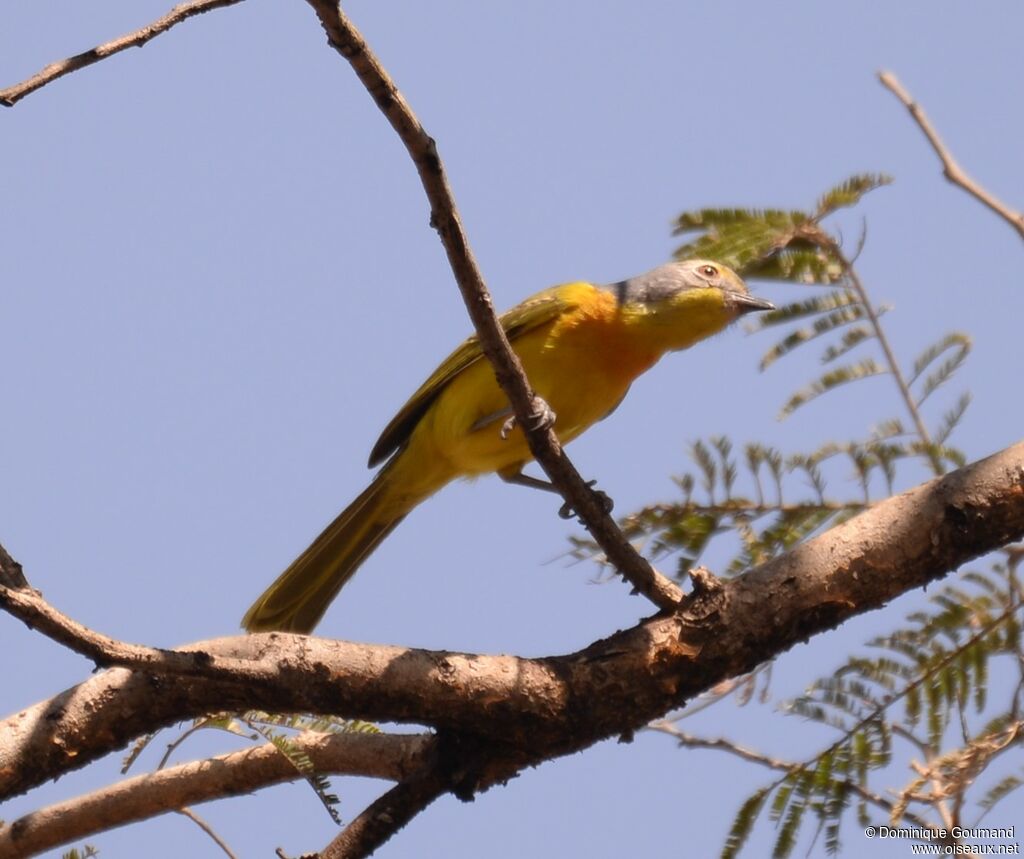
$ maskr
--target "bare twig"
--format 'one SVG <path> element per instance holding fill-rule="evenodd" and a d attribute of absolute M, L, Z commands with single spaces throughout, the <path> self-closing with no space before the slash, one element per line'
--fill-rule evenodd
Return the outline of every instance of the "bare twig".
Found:
<path fill-rule="evenodd" d="M 349 21 L 335 0 L 307 0 L 316 12 L 331 44 L 347 61 L 401 139 L 415 165 L 431 207 L 431 224 L 438 232 L 481 345 L 528 441 L 531 453 L 601 547 L 611 564 L 641 593 L 661 608 L 671 610 L 679 606 L 683 595 L 679 587 L 656 571 L 626 540 L 594 491 L 585 483 L 563 451 L 554 430 L 540 419 L 546 409 L 532 389 L 494 311 L 491 299 L 470 247 L 436 145 L 414 114 L 397 87 L 354 25 Z"/>
<path fill-rule="evenodd" d="M 1011 208 L 993 195 L 965 173 L 943 142 L 921 107 L 891 72 L 883 71 L 878 76 L 880 81 L 907 109 L 925 136 L 942 163 L 944 176 L 952 183 L 960 187 L 1006 221 L 1024 238 L 1024 214 Z"/>
<path fill-rule="evenodd" d="M 895 381 L 934 472 L 938 476 L 945 472 L 939 453 L 924 422 L 886 334 L 882 326 L 878 315 L 856 271 L 837 243 L 833 243 L 832 250 L 844 268 L 844 274 L 857 294 L 882 349 L 891 374 Z"/>
<path fill-rule="evenodd" d="M 214 658 L 202 650 L 168 650 L 122 642 L 91 630 L 61 612 L 46 601 L 40 592 L 29 587 L 13 588 L 0 584 L 0 608 L 49 638 L 90 659 L 99 667 L 119 666 L 161 674 L 210 677 L 218 675 L 236 682 L 248 676 L 252 679 L 251 665 L 243 660 Z M 0 569 L 7 570 L 13 564 L 19 573 L 21 568 L 0 545 Z"/>
<path fill-rule="evenodd" d="M 649 724 L 649 728 L 666 734 L 674 738 L 682 747 L 696 749 L 706 749 L 723 751 L 749 762 L 756 763 L 770 769 L 788 774 L 802 768 L 805 764 L 779 759 L 750 749 L 723 738 L 705 738 L 684 732 L 667 720 L 660 720 Z M 847 779 L 837 779 L 838 782 L 868 802 L 889 814 L 893 810 L 894 803 L 857 782 Z M 936 825 L 912 812 L 905 812 L 903 817 L 916 826 L 934 831 L 939 829 Z"/>
<path fill-rule="evenodd" d="M 0 91 L 0 105 L 13 106 L 23 98 L 60 77 L 93 64 L 131 47 L 142 47 L 152 39 L 191 17 L 219 8 L 236 4 L 242 0 L 191 0 L 174 7 L 165 15 L 148 25 L 84 52 L 50 64 L 28 79 Z"/>
<path fill-rule="evenodd" d="M 786 762 L 740 745 L 724 738 L 705 738 L 684 731 L 667 718 L 650 723 L 647 728 L 673 737 L 683 747 L 698 749 L 710 749 L 724 751 L 749 762 L 756 763 L 774 770 L 787 771 L 798 769 L 800 764 L 793 762 Z"/>
<path fill-rule="evenodd" d="M 303 777 L 275 745 L 268 743 L 252 748 L 127 779 L 88 794 L 35 811 L 0 829 L 0 859 L 30 855 L 91 836 L 100 831 L 181 809 L 185 806 L 252 792 L 264 787 L 297 780 Z M 430 735 L 391 735 L 358 733 L 326 734 L 305 731 L 290 740 L 309 757 L 318 772 L 401 780 L 420 770 L 435 740 Z"/>
<path fill-rule="evenodd" d="M 177 812 L 194 822 L 203 832 L 207 834 L 222 851 L 231 859 L 237 859 L 237 857 L 224 841 L 207 822 L 190 808 L 184 807 L 176 810 Z"/>
<path fill-rule="evenodd" d="M 398 89 L 339 6 L 331 0 L 308 0 L 320 19 L 331 43 L 347 60 L 401 138 L 417 168 L 432 209 L 430 222 L 438 230 L 485 355 L 494 367 L 498 382 L 508 397 L 534 457 L 604 551 L 610 563 L 644 595 L 662 609 L 672 610 L 684 597 L 678 586 L 652 568 L 623 536 L 596 493 L 585 483 L 564 453 L 553 430 L 539 419 L 546 411 L 531 388 L 495 314 L 490 297 L 473 256 L 433 139 L 427 134 Z M 193 0 L 179 5 L 154 23 L 83 53 L 52 64 L 24 82 L 0 91 L 0 103 L 11 107 L 24 96 L 66 74 L 92 64 L 129 47 L 140 46 L 188 18 L 242 0 Z"/>

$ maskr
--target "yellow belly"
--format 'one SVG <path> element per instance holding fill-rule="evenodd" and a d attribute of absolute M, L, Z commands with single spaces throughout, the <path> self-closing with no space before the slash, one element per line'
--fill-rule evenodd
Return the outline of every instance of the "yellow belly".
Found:
<path fill-rule="evenodd" d="M 514 347 L 535 390 L 556 414 L 555 430 L 563 443 L 569 442 L 613 410 L 626 393 L 632 381 L 659 357 L 649 352 L 637 354 L 635 348 L 626 349 L 615 328 L 608 320 L 568 317 L 528 333 L 514 341 Z M 516 427 L 506 440 L 499 435 L 509 402 L 498 386 L 489 362 L 481 359 L 454 378 L 420 422 L 410 440 L 410 447 L 433 448 L 434 455 L 447 461 L 452 477 L 516 470 L 532 458 L 522 432 Z"/>

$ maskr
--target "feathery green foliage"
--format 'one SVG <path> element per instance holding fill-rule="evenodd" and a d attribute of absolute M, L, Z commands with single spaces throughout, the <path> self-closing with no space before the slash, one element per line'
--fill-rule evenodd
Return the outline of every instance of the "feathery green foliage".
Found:
<path fill-rule="evenodd" d="M 884 175 L 853 176 L 821 196 L 813 212 L 777 209 L 704 209 L 683 213 L 676 222 L 676 234 L 700 234 L 676 251 L 677 257 L 708 256 L 734 265 L 747 277 L 770 277 L 827 288 L 760 316 L 753 330 L 790 326 L 782 338 L 767 350 L 761 362 L 762 370 L 814 340 L 835 336 L 820 358 L 830 369 L 790 397 L 781 409 L 784 416 L 848 384 L 876 376 L 891 376 L 908 414 L 910 431 L 901 419 L 883 420 L 865 440 L 827 443 L 814 452 L 787 455 L 757 444 L 745 445 L 743 483 L 750 486 L 750 495 L 739 490 L 740 466 L 731 456 L 735 443 L 725 436 L 692 443 L 689 456 L 697 469 L 675 479 L 683 497 L 677 503 L 648 506 L 620 522 L 628 537 L 645 541 L 654 558 L 678 552 L 680 578 L 697 563 L 717 535 L 737 535 L 742 546 L 726 569 L 733 573 L 776 556 L 807 537 L 852 516 L 870 502 L 872 485 L 879 482 L 892 493 L 900 464 L 924 458 L 938 472 L 963 463 L 966 457 L 947 443 L 971 401 L 965 394 L 942 416 L 934 432 L 928 432 L 917 408 L 961 366 L 971 345 L 965 334 L 950 333 L 920 353 L 905 388 L 898 383 L 904 376 L 882 347 L 880 319 L 885 309 L 873 305 L 838 241 L 821 223 L 839 208 L 856 204 L 864 194 L 890 182 Z M 829 498 L 822 466 L 839 455 L 851 465 L 860 488 L 860 498 Z M 834 363 L 853 349 L 874 344 L 879 352 L 838 366 Z M 574 539 L 572 553 L 579 558 L 595 556 L 597 549 L 590 540 Z M 785 253 L 805 260 L 800 270 L 778 262 Z M 814 493 L 792 499 L 795 476 Z M 763 479 L 770 475 L 775 500 L 767 501 Z"/>
<path fill-rule="evenodd" d="M 287 717 L 255 712 L 246 713 L 244 720 L 260 737 L 269 742 L 288 760 L 310 785 L 337 826 L 342 822 L 337 810 L 340 801 L 336 794 L 331 792 L 329 778 L 318 772 L 305 751 L 286 734 L 279 730 L 275 726 L 294 729 L 303 722 L 304 717 L 293 716 Z"/>
<path fill-rule="evenodd" d="M 877 345 L 879 354 L 832 368 L 792 395 L 780 410 L 783 418 L 824 395 L 852 382 L 888 373 L 900 380 L 903 375 L 887 345 L 880 320 L 886 308 L 873 306 L 839 240 L 822 223 L 841 208 L 857 205 L 863 195 L 892 181 L 882 174 L 864 174 L 851 177 L 820 196 L 813 211 L 731 208 L 684 212 L 675 223 L 676 235 L 698 234 L 675 250 L 678 258 L 702 256 L 723 260 L 749 279 L 770 279 L 827 288 L 828 292 L 791 302 L 756 319 L 751 330 L 793 325 L 765 353 L 760 366 L 764 369 L 809 343 L 834 334 L 837 340 L 827 345 L 820 360 L 829 365 L 859 346 Z M 965 334 L 953 332 L 927 347 L 916 361 L 909 385 L 898 384 L 898 392 L 917 430 L 919 444 L 908 449 L 915 455 L 926 459 L 937 474 L 961 459 L 954 451 L 950 457 L 942 448 L 953 427 L 942 422 L 933 439 L 919 413 L 920 406 L 958 371 L 971 347 Z M 917 392 L 912 395 L 908 386 L 920 381 Z M 921 374 L 942 359 L 925 378 Z M 964 416 L 961 409 L 954 422 Z"/>
<path fill-rule="evenodd" d="M 766 804 L 777 832 L 772 856 L 791 856 L 806 818 L 816 818 L 830 854 L 841 849 L 840 832 L 846 809 L 857 796 L 860 825 L 866 824 L 868 803 L 887 812 L 886 824 L 898 826 L 913 806 L 919 807 L 968 792 L 996 757 L 1024 746 L 1024 657 L 1019 634 L 1024 588 L 1015 570 L 1021 556 L 1010 553 L 1010 562 L 997 564 L 988 573 L 970 572 L 932 596 L 933 610 L 910 613 L 907 626 L 869 642 L 878 655 L 851 657 L 831 675 L 816 680 L 805 694 L 787 703 L 784 712 L 836 729 L 841 736 L 826 749 L 803 763 L 774 763 L 785 772 L 779 779 L 755 792 L 741 804 L 721 856 L 736 856 Z M 926 760 L 892 801 L 872 789 L 870 775 L 893 764 L 895 737 L 910 743 Z M 985 715 L 987 685 L 992 663 L 1001 658 L 1021 674 L 1006 711 L 968 735 L 969 720 Z M 981 816 L 1024 785 L 1024 778 L 1010 774 L 986 789 L 974 805 Z M 914 826 L 922 823 L 914 813 Z"/>
<path fill-rule="evenodd" d="M 788 417 L 826 395 L 879 375 L 904 411 L 879 421 L 863 438 L 825 443 L 813 451 L 786 454 L 769 446 L 716 436 L 690 445 L 691 468 L 674 479 L 681 493 L 678 501 L 649 506 L 621 520 L 627 535 L 654 557 L 676 554 L 680 579 L 719 541 L 732 552 L 727 571 L 735 574 L 777 556 L 798 542 L 859 513 L 882 491 L 892 495 L 907 467 L 924 462 L 936 475 L 967 460 L 950 441 L 970 405 L 970 394 L 959 394 L 934 420 L 925 412 L 968 358 L 972 341 L 960 331 L 946 334 L 925 347 L 907 368 L 902 367 L 880 321 L 889 308 L 873 302 L 853 265 L 862 247 L 850 256 L 825 222 L 839 208 L 857 204 L 864 194 L 890 181 L 882 175 L 855 176 L 823 194 L 813 210 L 704 209 L 680 215 L 675 234 L 687 236 L 676 257 L 709 256 L 731 265 L 748 279 L 776 279 L 815 290 L 757 318 L 750 331 L 779 330 L 760 363 L 763 370 L 815 343 L 826 371 L 789 397 L 781 410 Z M 1024 770 L 986 781 L 991 763 L 1024 744 L 1024 656 L 1020 642 L 1022 586 L 1016 573 L 1024 548 L 1008 547 L 1005 561 L 984 572 L 965 572 L 932 596 L 929 609 L 912 613 L 901 628 L 868 642 L 872 652 L 852 657 L 785 707 L 786 714 L 813 721 L 839 735 L 835 742 L 806 761 L 782 761 L 734 746 L 735 754 L 774 769 L 778 778 L 743 800 L 723 845 L 722 857 L 738 856 L 762 816 L 775 826 L 772 856 L 790 857 L 804 834 L 831 855 L 840 851 L 842 826 L 851 811 L 862 827 L 877 819 L 927 828 L 947 822 L 936 810 L 942 798 L 954 797 L 957 824 L 971 825 L 1024 786 Z M 900 791 L 875 790 L 871 783 L 906 765 L 908 745 L 919 762 Z M 750 700 L 752 684 L 741 679 L 709 695 L 686 714 L 730 695 L 742 704 Z M 1008 700 L 992 691 L 990 676 L 1010 670 L 1021 674 Z M 840 469 L 857 492 L 833 490 Z M 576 541 L 573 552 L 580 557 L 597 551 L 588 541 Z M 729 740 L 702 743 L 729 750 Z M 960 817 L 970 809 L 977 815 L 973 822 Z"/>
<path fill-rule="evenodd" d="M 173 753 L 187 740 L 199 731 L 213 729 L 227 732 L 250 741 L 260 739 L 270 743 L 289 761 L 312 788 L 334 822 L 340 825 L 341 821 L 337 811 L 340 800 L 331 790 L 329 780 L 324 774 L 317 772 L 313 763 L 301 746 L 294 741 L 293 736 L 304 733 L 379 733 L 379 728 L 371 723 L 355 720 L 345 720 L 330 716 L 314 716 L 298 714 L 278 715 L 255 710 L 243 714 L 223 713 L 212 714 L 196 719 L 168 745 L 157 766 L 158 771 L 167 765 Z M 126 773 L 157 735 L 149 734 L 136 741 L 122 762 L 122 774 Z"/>

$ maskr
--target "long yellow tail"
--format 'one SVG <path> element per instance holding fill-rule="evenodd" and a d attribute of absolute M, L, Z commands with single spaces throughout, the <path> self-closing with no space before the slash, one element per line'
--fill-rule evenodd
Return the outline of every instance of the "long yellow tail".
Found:
<path fill-rule="evenodd" d="M 371 483 L 266 590 L 249 609 L 242 620 L 242 626 L 251 632 L 276 630 L 307 633 L 313 629 L 339 591 L 374 549 L 402 520 L 409 511 L 447 481 L 411 496 L 401 489 L 401 480 L 396 480 L 396 467 L 402 459 L 400 455 L 379 472 Z"/>

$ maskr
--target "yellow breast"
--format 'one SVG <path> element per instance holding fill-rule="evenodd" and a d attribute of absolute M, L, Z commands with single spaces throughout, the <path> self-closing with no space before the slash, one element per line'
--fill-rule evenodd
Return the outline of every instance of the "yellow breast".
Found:
<path fill-rule="evenodd" d="M 613 295 L 589 285 L 579 284 L 571 288 L 588 292 L 573 297 L 572 307 L 553 321 L 516 338 L 512 343 L 535 390 L 557 414 L 555 429 L 563 442 L 570 441 L 612 411 L 626 393 L 632 381 L 660 358 L 660 352 L 638 340 L 624 323 Z M 448 460 L 455 474 L 468 475 L 516 469 L 531 459 L 523 434 L 517 429 L 505 440 L 499 434 L 507 415 L 508 401 L 499 389 L 488 361 L 478 361 L 454 378 L 418 426 L 415 434 L 430 437 L 438 454 Z"/>

